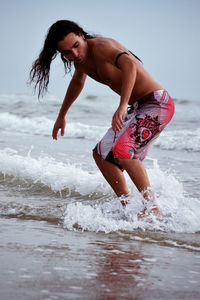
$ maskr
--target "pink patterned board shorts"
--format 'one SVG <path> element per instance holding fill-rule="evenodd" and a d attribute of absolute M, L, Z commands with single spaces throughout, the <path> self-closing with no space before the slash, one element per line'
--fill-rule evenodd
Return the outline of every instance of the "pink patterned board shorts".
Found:
<path fill-rule="evenodd" d="M 147 154 L 149 147 L 158 136 L 163 129 L 170 121 L 174 113 L 174 104 L 172 99 L 166 90 L 159 90 L 146 95 L 137 102 L 129 106 L 123 119 L 124 123 L 121 131 L 115 133 L 111 127 L 96 146 L 94 150 L 97 153 L 104 159 L 115 164 L 122 169 L 118 161 L 119 158 L 124 159 L 138 159 L 142 161 Z"/>

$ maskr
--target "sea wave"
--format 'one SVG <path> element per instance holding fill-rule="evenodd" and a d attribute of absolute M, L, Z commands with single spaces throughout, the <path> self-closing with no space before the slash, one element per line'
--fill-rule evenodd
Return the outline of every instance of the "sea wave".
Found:
<path fill-rule="evenodd" d="M 165 198 L 161 194 L 157 200 L 160 208 L 163 213 L 163 217 L 159 218 L 151 216 L 145 220 L 139 221 L 137 219 L 137 215 L 142 209 L 142 202 L 140 198 L 135 195 L 129 198 L 130 202 L 125 209 L 121 207 L 120 201 L 116 199 L 110 201 L 106 203 L 99 203 L 94 205 L 81 203 L 82 202 L 71 203 L 67 205 L 64 222 L 64 227 L 70 230 L 77 230 L 111 233 L 109 232 L 124 231 L 132 232 L 139 229 L 143 231 L 146 231 L 186 233 L 198 233 L 200 230 L 200 204 L 198 200 L 194 199 L 190 199 L 190 203 L 186 202 L 189 201 L 182 195 L 177 195 L 176 199 L 169 197 Z"/>
<path fill-rule="evenodd" d="M 19 132 L 34 135 L 44 135 L 51 136 L 54 123 L 54 121 L 49 119 L 44 116 L 32 118 L 22 117 L 12 114 L 6 112 L 0 114 L 0 129 L 7 130 L 13 132 Z M 80 122 L 72 122 L 67 124 L 67 128 L 65 136 L 67 138 L 80 138 L 93 139 L 98 140 L 104 134 L 108 127 L 102 126 L 97 126 L 84 124 Z"/>
<path fill-rule="evenodd" d="M 17 151 L 9 148 L 5 148 L 4 150 L 0 150 L 0 159 L 1 163 L 0 167 L 0 171 L 4 176 L 11 176 L 25 182 L 33 183 L 35 185 L 39 183 L 45 187 L 49 187 L 52 191 L 57 192 L 61 192 L 68 189 L 69 195 L 72 191 L 82 195 L 89 195 L 98 192 L 102 194 L 102 190 L 105 194 L 110 190 L 105 183 L 99 172 L 91 172 L 83 169 L 79 166 L 75 164 L 68 163 L 64 163 L 56 160 L 50 156 L 41 156 L 37 158 L 33 158 L 30 152 L 25 156 L 19 155 Z"/>
<path fill-rule="evenodd" d="M 33 135 L 40 135 L 51 136 L 54 121 L 49 119 L 44 116 L 32 118 L 22 117 L 12 114 L 4 112 L 0 114 L 0 129 L 9 131 L 14 132 L 19 132 L 28 134 Z M 164 130 L 155 142 L 154 145 L 162 149 L 169 150 L 182 150 L 198 152 L 200 151 L 200 128 L 196 128 L 195 130 L 190 129 L 178 130 Z M 84 138 L 89 140 L 93 140 L 97 141 L 102 138 L 108 128 L 104 126 L 96 126 L 92 125 L 84 124 L 80 122 L 72 122 L 67 124 L 67 129 L 65 134 L 65 138 Z"/>
<path fill-rule="evenodd" d="M 137 220 L 137 215 L 143 208 L 141 195 L 132 187 L 130 188 L 132 196 L 129 197 L 130 202 L 124 210 L 121 207 L 120 199 L 109 199 L 109 201 L 105 203 L 100 202 L 94 205 L 77 202 L 67 205 L 64 222 L 64 226 L 69 230 L 74 230 L 78 229 L 90 231 L 102 231 L 107 233 L 115 231 L 133 231 L 138 229 L 164 232 L 189 233 L 198 233 L 200 230 L 200 203 L 197 199 L 189 197 L 185 192 L 182 184 L 174 174 L 169 171 L 162 171 L 159 166 L 157 160 L 153 160 L 153 167 L 147 170 L 153 190 L 156 191 L 156 200 L 158 205 L 163 213 L 163 217 L 161 218 L 152 217 L 143 222 Z"/>
<path fill-rule="evenodd" d="M 109 203 L 104 201 L 100 204 L 91 205 L 91 204 L 84 205 L 83 203 L 79 202 L 68 204 L 63 200 L 58 202 L 52 201 L 45 202 L 40 200 L 41 205 L 32 204 L 26 201 L 26 203 L 18 203 L 13 201 L 8 203 L 2 203 L 0 200 L 0 215 L 9 218 L 16 218 L 24 221 L 29 220 L 45 221 L 46 222 L 61 226 L 63 228 L 72 231 L 77 231 L 82 232 L 87 231 L 98 232 L 102 232 L 106 234 L 114 233 L 127 239 L 141 242 L 158 244 L 163 246 L 187 249 L 186 250 L 200 252 L 200 237 L 198 231 L 185 230 L 186 226 L 184 222 L 180 222 L 179 227 L 182 226 L 182 230 L 176 231 L 175 230 L 171 231 L 169 227 L 169 223 L 174 223 L 173 226 L 180 221 L 175 214 L 171 213 L 171 216 L 165 216 L 161 219 L 153 217 L 139 222 L 135 213 L 133 207 L 125 210 L 121 207 L 119 201 L 115 199 L 109 201 Z"/>
<path fill-rule="evenodd" d="M 196 128 L 195 130 L 183 129 L 185 130 L 167 130 L 162 132 L 159 138 L 155 141 L 154 145 L 160 147 L 161 149 L 172 150 L 176 149 L 177 150 L 184 150 L 198 152 L 200 151 L 200 128 Z"/>
<path fill-rule="evenodd" d="M 80 166 L 73 164 L 60 162 L 51 157 L 42 157 L 33 158 L 29 152 L 26 156 L 19 155 L 15 150 L 6 148 L 0 151 L 0 157 L 1 163 L 0 167 L 1 179 L 1 185 L 10 184 L 10 178 L 20 181 L 20 184 L 16 185 L 16 191 L 14 191 L 15 181 L 13 184 L 13 194 L 19 192 L 23 194 L 25 185 L 29 186 L 28 193 L 26 189 L 26 197 L 33 197 L 34 192 L 39 186 L 42 191 L 42 195 L 46 195 L 47 199 L 52 201 L 52 196 L 48 195 L 48 189 L 53 192 L 62 194 L 65 190 L 68 193 L 62 199 L 64 207 L 60 210 L 63 213 L 59 215 L 59 208 L 52 207 L 53 204 L 58 205 L 54 202 L 50 205 L 37 204 L 35 208 L 34 200 L 24 203 L 14 201 L 8 202 L 1 202 L 0 212 L 5 215 L 27 218 L 46 218 L 55 219 L 63 223 L 63 227 L 69 230 L 84 230 L 97 232 L 101 231 L 106 233 L 123 231 L 130 232 L 140 229 L 146 231 L 188 233 L 195 233 L 200 232 L 200 202 L 196 199 L 187 196 L 183 188 L 182 184 L 175 175 L 169 171 L 162 171 L 159 166 L 156 160 L 153 161 L 153 167 L 147 170 L 153 188 L 156 192 L 157 202 L 165 217 L 159 219 L 155 217 L 145 221 L 137 221 L 137 215 L 143 208 L 142 197 L 136 189 L 128 177 L 126 177 L 128 185 L 132 195 L 129 199 L 130 203 L 124 210 L 121 206 L 120 199 L 115 197 L 112 190 L 103 178 L 99 171 L 95 172 L 85 170 Z"/>

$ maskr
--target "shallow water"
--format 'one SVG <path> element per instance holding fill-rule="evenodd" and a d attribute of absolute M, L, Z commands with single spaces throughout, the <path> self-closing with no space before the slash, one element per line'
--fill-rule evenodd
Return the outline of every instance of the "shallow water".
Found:
<path fill-rule="evenodd" d="M 123 299 L 199 299 L 200 261 L 200 252 L 170 247 L 164 243 L 152 243 L 143 239 L 136 241 L 131 234 L 122 235 L 117 233 L 104 234 L 104 233 L 67 231 L 60 226 L 58 231 L 58 225 L 43 221 L 21 220 L 14 218 L 1 219 L 1 239 L 0 248 L 1 276 L 0 283 L 2 299 Z"/>
<path fill-rule="evenodd" d="M 199 159 L 200 145 L 199 122 L 200 113 L 199 103 L 186 100 L 175 100 L 176 112 L 174 119 L 154 144 L 144 162 L 159 205 L 164 214 L 163 218 L 153 218 L 137 222 L 137 214 L 142 208 L 142 198 L 125 174 L 131 192 L 130 205 L 123 209 L 114 194 L 101 175 L 92 159 L 91 150 L 109 126 L 112 115 L 119 99 L 112 97 L 88 97 L 77 100 L 69 111 L 65 137 L 53 142 L 51 132 L 60 104 L 58 99 L 50 97 L 40 104 L 35 98 L 27 95 L 0 95 L 0 223 L 0 254 L 1 272 L 0 286 L 2 299 L 121 299 L 189 299 L 199 299 L 200 261 L 200 222 Z"/>

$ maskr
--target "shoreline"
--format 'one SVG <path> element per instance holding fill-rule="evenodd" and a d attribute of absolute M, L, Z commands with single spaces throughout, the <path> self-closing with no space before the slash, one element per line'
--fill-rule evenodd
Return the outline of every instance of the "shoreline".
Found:
<path fill-rule="evenodd" d="M 32 299 L 121 299 L 166 299 L 199 299 L 200 263 L 199 264 L 200 253 L 188 250 L 131 240 L 113 233 L 77 232 L 68 231 L 59 226 L 42 221 L 25 220 L 1 218 L 1 232 L 0 255 L 1 271 L 0 280 L 1 296 L 3 300 Z"/>

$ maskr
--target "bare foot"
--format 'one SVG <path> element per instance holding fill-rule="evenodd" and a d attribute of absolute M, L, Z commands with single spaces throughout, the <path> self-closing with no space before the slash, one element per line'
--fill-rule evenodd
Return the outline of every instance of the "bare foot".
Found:
<path fill-rule="evenodd" d="M 142 220 L 152 215 L 159 217 L 162 217 L 163 216 L 162 212 L 157 208 L 159 207 L 154 207 L 148 211 L 147 212 L 147 208 L 145 208 L 142 212 L 138 214 L 138 221 Z"/>
<path fill-rule="evenodd" d="M 121 200 L 121 203 L 123 207 L 127 207 L 125 206 L 130 203 L 130 200 Z"/>
<path fill-rule="evenodd" d="M 121 203 L 123 207 L 127 207 L 125 206 L 130 203 L 130 200 L 127 200 L 125 199 L 131 195 L 130 192 L 128 194 L 124 195 L 121 196 L 121 200 L 122 198 Z"/>

